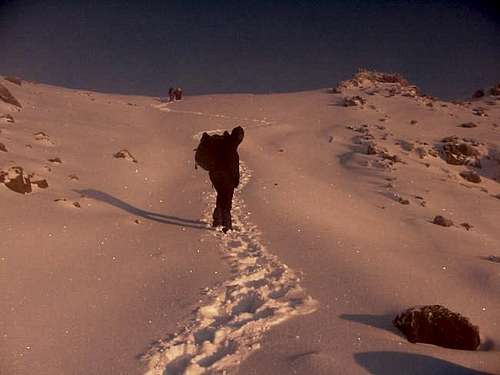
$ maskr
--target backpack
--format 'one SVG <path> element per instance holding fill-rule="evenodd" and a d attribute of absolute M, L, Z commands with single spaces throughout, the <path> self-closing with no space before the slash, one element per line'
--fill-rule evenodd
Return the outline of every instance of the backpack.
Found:
<path fill-rule="evenodd" d="M 227 132 L 223 135 L 213 134 L 215 135 L 210 135 L 204 132 L 198 146 L 195 150 L 195 168 L 197 168 L 197 164 L 207 171 L 211 171 L 215 169 L 217 162 L 217 157 L 220 151 L 223 146 L 224 138 L 229 135 Z"/>

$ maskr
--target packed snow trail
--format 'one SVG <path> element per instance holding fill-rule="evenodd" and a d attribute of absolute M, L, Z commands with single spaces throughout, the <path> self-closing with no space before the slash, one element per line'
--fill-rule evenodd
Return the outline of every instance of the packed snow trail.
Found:
<path fill-rule="evenodd" d="M 294 316 L 308 314 L 317 310 L 318 302 L 311 298 L 299 284 L 300 278 L 274 255 L 270 254 L 259 238 L 261 234 L 257 227 L 249 221 L 249 216 L 241 197 L 241 192 L 252 176 L 251 172 L 242 161 L 240 167 L 240 184 L 235 192 L 232 211 L 233 229 L 224 234 L 220 229 L 209 231 L 210 235 L 215 235 L 220 243 L 220 248 L 223 258 L 227 259 L 235 276 L 207 292 L 208 304 L 199 307 L 187 326 L 171 338 L 160 340 L 144 357 L 148 364 L 145 375 L 177 375 L 226 374 L 237 366 L 253 352 L 260 348 L 260 342 L 264 333 L 272 327 Z M 209 228 L 216 200 L 216 193 L 211 191 L 205 193 L 208 205 L 203 215 L 203 218 Z M 198 140 L 202 133 L 193 136 Z"/>
<path fill-rule="evenodd" d="M 190 111 L 173 109 L 169 107 L 169 104 L 172 104 L 172 102 L 168 102 L 166 103 L 154 104 L 151 106 L 165 112 L 186 114 L 221 119 L 227 119 L 236 121 L 241 122 L 252 122 L 257 124 L 257 126 L 269 126 L 275 123 L 265 118 L 261 119 L 257 119 L 244 117 L 240 117 L 230 116 L 223 114 L 218 114 L 208 113 L 197 111 Z M 211 130 L 206 133 L 216 132 L 219 130 Z"/>

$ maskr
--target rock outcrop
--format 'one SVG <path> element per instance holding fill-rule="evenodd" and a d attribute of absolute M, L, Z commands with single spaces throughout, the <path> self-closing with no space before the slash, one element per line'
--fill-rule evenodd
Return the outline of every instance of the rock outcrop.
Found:
<path fill-rule="evenodd" d="M 436 148 L 443 160 L 445 160 L 448 164 L 457 165 L 469 165 L 477 168 L 481 168 L 480 156 L 482 156 L 476 147 L 480 144 L 469 139 L 460 139 L 454 136 L 444 138 Z"/>
<path fill-rule="evenodd" d="M 5 102 L 7 103 L 18 107 L 22 107 L 21 103 L 16 99 L 4 85 L 0 84 L 0 99 Z"/>
<path fill-rule="evenodd" d="M 361 69 L 360 69 L 352 79 L 340 82 L 333 90 L 334 93 L 341 93 L 343 90 L 357 88 L 361 88 L 370 89 L 367 93 L 371 95 L 379 91 L 387 91 L 388 96 L 393 96 L 397 94 L 410 97 L 415 97 L 420 96 L 419 90 L 416 86 L 412 85 L 403 77 L 399 74 L 395 73 L 386 73 Z"/>

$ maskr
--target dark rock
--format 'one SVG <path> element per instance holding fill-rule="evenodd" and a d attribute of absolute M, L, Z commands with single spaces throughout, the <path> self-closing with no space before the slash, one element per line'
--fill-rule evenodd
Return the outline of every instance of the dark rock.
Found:
<path fill-rule="evenodd" d="M 414 125 L 418 123 L 418 121 L 416 120 L 411 120 L 410 123 L 412 125 Z"/>
<path fill-rule="evenodd" d="M 138 163 L 137 159 L 135 159 L 129 151 L 125 149 L 124 149 L 112 155 L 116 158 L 123 158 L 129 161 L 131 161 L 135 163 Z"/>
<path fill-rule="evenodd" d="M 17 167 L 12 167 L 7 171 L 2 171 L 1 174 L 0 182 L 2 182 L 11 190 L 18 193 L 23 194 L 32 193 L 31 183 L 29 177 L 24 173 L 23 168 L 15 166 Z"/>
<path fill-rule="evenodd" d="M 402 149 L 406 151 L 412 151 L 414 148 L 414 144 L 405 140 L 400 140 L 399 143 Z"/>
<path fill-rule="evenodd" d="M 403 160 L 397 155 L 390 155 L 390 154 L 386 152 L 382 152 L 381 155 L 382 158 L 388 160 L 389 160 L 395 163 L 400 162 L 398 163 L 403 163 Z"/>
<path fill-rule="evenodd" d="M 344 100 L 344 106 L 348 107 L 349 106 L 360 106 L 366 103 L 366 100 L 359 96 L 355 96 L 351 97 L 345 97 Z"/>
<path fill-rule="evenodd" d="M 477 183 L 481 182 L 481 179 L 479 175 L 474 171 L 462 171 L 460 174 L 461 177 L 468 181 L 473 183 Z"/>
<path fill-rule="evenodd" d="M 455 136 L 447 136 L 441 140 L 441 142 L 446 143 L 457 143 L 459 141 L 459 137 Z"/>
<path fill-rule="evenodd" d="M 468 231 L 472 228 L 474 227 L 468 223 L 464 222 L 464 223 L 459 224 L 466 229 Z"/>
<path fill-rule="evenodd" d="M 458 125 L 459 127 L 466 128 L 474 128 L 478 126 L 478 125 L 472 122 L 468 122 L 466 123 L 465 123 Z"/>
<path fill-rule="evenodd" d="M 438 155 L 438 154 L 435 150 L 431 149 L 429 151 L 428 149 L 428 154 L 434 157 L 437 157 Z"/>
<path fill-rule="evenodd" d="M 495 87 L 491 88 L 489 92 L 491 96 L 492 95 L 496 96 L 500 95 L 500 83 L 498 83 Z"/>
<path fill-rule="evenodd" d="M 3 143 L 0 143 L 0 151 L 4 152 L 8 152 L 8 151 L 6 147 Z"/>
<path fill-rule="evenodd" d="M 477 350 L 480 344 L 479 330 L 477 326 L 472 325 L 469 320 L 458 313 L 453 312 L 441 305 L 425 305 L 427 306 L 413 307 L 398 315 L 393 321 L 394 326 L 398 328 L 407 338 L 412 343 L 418 342 L 432 344 L 439 346 L 453 349 L 468 350 Z"/>
<path fill-rule="evenodd" d="M 491 255 L 487 257 L 486 256 L 486 260 L 488 260 L 492 262 L 499 263 L 500 263 L 500 256 Z"/>
<path fill-rule="evenodd" d="M 375 144 L 371 143 L 368 143 L 365 151 L 367 155 L 374 155 L 378 153 L 378 151 Z"/>
<path fill-rule="evenodd" d="M 55 157 L 55 158 L 48 159 L 49 162 L 61 164 L 62 162 L 62 161 L 59 157 Z"/>
<path fill-rule="evenodd" d="M 32 178 L 31 180 L 31 184 L 38 186 L 38 188 L 42 188 L 43 189 L 48 188 L 48 181 L 47 183 L 46 179 L 36 179 L 36 180 Z"/>
<path fill-rule="evenodd" d="M 485 94 L 484 90 L 480 89 L 478 90 L 476 90 L 472 96 L 474 98 L 480 98 L 485 96 Z"/>
<path fill-rule="evenodd" d="M 486 109 L 479 107 L 477 108 L 473 108 L 472 111 L 473 114 L 482 117 L 487 117 Z"/>
<path fill-rule="evenodd" d="M 453 221 L 450 219 L 448 219 L 440 215 L 438 215 L 433 219 L 433 223 L 440 226 L 449 227 L 453 225 Z"/>
<path fill-rule="evenodd" d="M 22 107 L 22 106 L 18 100 L 14 97 L 6 87 L 1 84 L 0 85 L 0 99 L 7 103 L 18 107 Z"/>
<path fill-rule="evenodd" d="M 408 199 L 405 199 L 401 197 L 398 197 L 397 201 L 401 204 L 404 205 L 409 205 L 410 203 Z"/>

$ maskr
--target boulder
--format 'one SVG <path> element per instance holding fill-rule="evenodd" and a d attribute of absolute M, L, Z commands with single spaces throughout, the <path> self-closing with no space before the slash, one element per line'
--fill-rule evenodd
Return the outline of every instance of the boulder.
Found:
<path fill-rule="evenodd" d="M 460 176 L 466 180 L 473 183 L 480 183 L 481 181 L 481 177 L 475 171 L 467 170 L 469 171 L 464 171 L 460 172 Z"/>
<path fill-rule="evenodd" d="M 426 305 L 413 307 L 398 315 L 393 321 L 394 326 L 398 328 L 406 337 L 412 343 L 427 343 L 447 348 L 465 350 L 477 350 L 480 344 L 479 328 L 471 324 L 469 320 L 458 313 L 453 312 L 441 305 Z"/>
<path fill-rule="evenodd" d="M 440 226 L 449 227 L 453 225 L 453 221 L 450 219 L 448 219 L 440 215 L 438 215 L 433 219 L 433 223 Z"/>
<path fill-rule="evenodd" d="M 4 183 L 5 186 L 11 190 L 18 193 L 23 194 L 32 193 L 31 183 L 29 177 L 24 173 L 23 168 L 16 166 L 9 168 L 6 172 L 1 170 L 0 175 L 0 182 Z"/>
<path fill-rule="evenodd" d="M 468 140 L 465 142 L 460 141 L 458 137 L 454 136 L 443 138 L 442 143 L 436 147 L 440 155 L 448 164 L 457 165 L 469 165 L 477 168 L 481 168 L 480 153 L 474 146 L 474 144 L 479 145 L 472 140 Z"/>
<path fill-rule="evenodd" d="M 352 97 L 346 97 L 345 96 L 343 105 L 347 107 L 352 106 L 360 106 L 366 103 L 366 100 L 364 99 L 360 96 L 354 96 Z"/>

